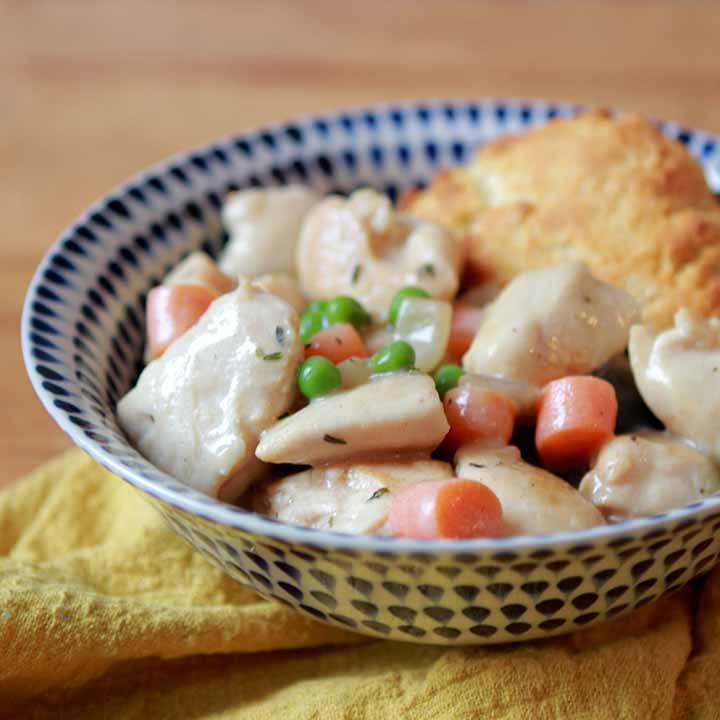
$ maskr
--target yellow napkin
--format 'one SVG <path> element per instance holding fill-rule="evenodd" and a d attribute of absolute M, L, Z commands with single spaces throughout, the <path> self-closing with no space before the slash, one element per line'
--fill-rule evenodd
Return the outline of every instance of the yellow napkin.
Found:
<path fill-rule="evenodd" d="M 473 718 L 513 719 L 612 718 L 694 720 L 720 716 L 720 577 L 716 569 L 699 588 L 644 608 L 640 613 L 568 637 L 524 645 L 453 649 L 370 640 L 311 621 L 280 604 L 266 601 L 227 578 L 172 533 L 140 495 L 77 451 L 71 451 L 0 493 L 0 718 L 194 718 L 310 719 Z"/>

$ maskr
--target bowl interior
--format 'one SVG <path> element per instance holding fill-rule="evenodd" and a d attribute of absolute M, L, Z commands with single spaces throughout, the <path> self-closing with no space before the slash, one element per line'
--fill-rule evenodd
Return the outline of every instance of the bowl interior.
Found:
<path fill-rule="evenodd" d="M 143 173 L 100 200 L 58 239 L 39 266 L 28 292 L 21 329 L 24 355 L 30 377 L 48 411 L 72 440 L 109 469 L 161 501 L 198 516 L 253 532 L 297 542 L 390 551 L 432 552 L 442 548 L 513 547 L 572 541 L 582 537 L 617 537 L 623 533 L 717 512 L 720 502 L 715 497 L 672 512 L 578 534 L 493 540 L 429 543 L 351 536 L 284 525 L 206 497 L 179 483 L 147 462 L 126 440 L 115 421 L 115 404 L 133 383 L 141 367 L 146 293 L 187 253 L 200 247 L 215 257 L 226 239 L 218 214 L 225 195 L 235 189 L 304 182 L 324 191 L 346 192 L 365 184 L 385 191 L 395 198 L 405 190 L 426 184 L 440 167 L 464 163 L 476 147 L 503 134 L 521 131 L 576 112 L 576 106 L 539 102 L 486 101 L 440 101 L 379 106 L 306 118 L 219 140 L 195 151 L 176 156 Z M 706 168 L 708 179 L 720 192 L 720 143 L 707 133 L 687 131 L 671 123 L 659 123 L 663 132 L 682 141 Z"/>

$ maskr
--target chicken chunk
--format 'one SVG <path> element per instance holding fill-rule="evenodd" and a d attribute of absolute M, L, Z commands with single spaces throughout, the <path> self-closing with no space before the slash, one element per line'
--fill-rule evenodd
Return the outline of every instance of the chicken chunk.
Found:
<path fill-rule="evenodd" d="M 252 494 L 248 504 L 251 509 L 281 521 L 319 528 L 351 533 L 383 533 L 394 491 L 406 485 L 426 480 L 438 480 L 452 477 L 452 468 L 448 463 L 428 460 L 409 460 L 393 462 L 369 462 L 361 464 L 344 464 L 306 470 L 258 487 Z"/>
<path fill-rule="evenodd" d="M 272 295 L 256 292 L 245 281 L 238 289 L 215 300 L 197 323 L 171 345 L 161 357 L 147 365 L 134 388 L 119 402 L 117 410 L 120 425 L 136 447 L 154 464 L 177 479 L 207 494 L 229 500 L 243 492 L 258 467 L 254 453 L 260 433 L 291 407 L 295 394 L 295 373 L 304 353 L 298 334 L 298 316 L 286 302 Z"/>
<path fill-rule="evenodd" d="M 507 534 L 537 534 L 579 530 L 605 524 L 602 514 L 576 490 L 562 479 L 542 469 L 524 462 L 517 448 L 486 449 L 469 445 L 460 448 L 455 457 L 456 476 L 481 482 L 494 492 L 502 505 Z"/>
<path fill-rule="evenodd" d="M 688 439 L 720 461 L 720 319 L 716 318 L 705 320 L 686 310 L 680 310 L 675 317 L 675 327 L 656 335 L 642 325 L 631 327 L 629 349 L 630 361 L 636 384 L 645 402 L 657 417 L 675 434 Z"/>
<path fill-rule="evenodd" d="M 221 271 L 213 260 L 205 252 L 197 251 L 187 257 L 168 273 L 163 282 L 166 285 L 200 285 L 219 295 L 232 291 L 237 287 L 238 283 L 235 278 L 230 277 Z"/>
<path fill-rule="evenodd" d="M 269 273 L 256 278 L 252 282 L 253 287 L 277 296 L 283 299 L 295 309 L 298 313 L 302 312 L 308 303 L 307 299 L 301 293 L 296 279 L 288 273 L 278 272 L 276 273 Z"/>
<path fill-rule="evenodd" d="M 268 273 L 281 272 L 295 273 L 295 250 L 303 221 L 309 209 L 320 200 L 321 195 L 311 187 L 297 186 L 245 190 L 233 193 L 229 196 L 222 210 L 222 220 L 230 238 L 220 258 L 220 268 L 229 275 L 247 275 L 253 277 Z"/>
<path fill-rule="evenodd" d="M 567 375 L 589 373 L 626 348 L 630 325 L 638 319 L 640 309 L 634 299 L 624 291 L 595 279 L 582 263 L 568 262 L 562 264 L 524 273 L 516 277 L 491 304 L 470 348 L 463 358 L 464 369 L 474 373 L 497 376 L 539 385 Z"/>
<path fill-rule="evenodd" d="M 658 513 L 701 499 L 720 490 L 720 479 L 717 468 L 707 456 L 695 449 L 662 433 L 619 435 L 601 449 L 594 466 L 584 477 L 579 488 L 580 492 L 608 517 L 618 520 Z"/>
<path fill-rule="evenodd" d="M 317 465 L 381 453 L 389 455 L 399 452 L 431 451 L 439 444 L 449 429 L 441 403 L 432 379 L 427 374 L 399 373 L 382 377 L 348 391 L 340 392 L 314 401 L 296 413 L 282 420 L 264 432 L 256 451 L 257 458 L 267 462 Z"/>
<path fill-rule="evenodd" d="M 335 196 L 327 197 L 309 213 L 303 227 L 297 251 L 297 267 L 302 290 L 311 300 L 347 294 L 358 300 L 377 319 L 386 317 L 392 298 L 403 287 L 409 285 L 422 287 L 435 299 L 451 300 L 457 291 L 463 255 L 461 243 L 455 239 L 441 226 L 395 211 L 389 199 L 369 189 L 355 191 L 348 199 Z"/>

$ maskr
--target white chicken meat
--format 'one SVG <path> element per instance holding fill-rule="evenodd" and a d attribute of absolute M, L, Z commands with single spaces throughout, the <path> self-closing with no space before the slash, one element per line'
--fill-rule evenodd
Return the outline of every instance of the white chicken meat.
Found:
<path fill-rule="evenodd" d="M 260 433 L 291 407 L 296 392 L 295 374 L 303 355 L 303 348 L 298 336 L 298 314 L 281 298 L 255 291 L 245 281 L 238 289 L 215 300 L 196 324 L 170 346 L 162 356 L 147 365 L 134 388 L 119 402 L 117 410 L 120 425 L 133 443 L 151 462 L 177 479 L 207 494 L 231 501 L 246 489 L 258 466 L 254 453 Z"/>
<path fill-rule="evenodd" d="M 703 498 L 720 489 L 720 479 L 714 463 L 703 453 L 663 433 L 636 433 L 616 437 L 603 446 L 592 468 L 584 477 L 579 488 L 580 492 L 609 518 L 619 520 L 663 512 Z"/>
<path fill-rule="evenodd" d="M 720 460 L 720 319 L 716 318 L 705 320 L 686 310 L 680 310 L 675 317 L 675 327 L 656 334 L 642 325 L 636 325 L 631 329 L 629 347 L 630 362 L 637 387 L 646 404 L 671 432 L 692 441 L 701 449 L 713 455 L 716 460 Z"/>
<path fill-rule="evenodd" d="M 394 492 L 406 485 L 427 480 L 438 480 L 452 477 L 452 468 L 448 463 L 423 459 L 334 465 L 306 470 L 260 486 L 253 490 L 248 504 L 251 509 L 280 521 L 323 529 L 362 534 L 384 532 Z"/>
<path fill-rule="evenodd" d="M 284 272 L 295 274 L 295 252 L 303 220 L 310 209 L 321 199 L 321 195 L 312 188 L 296 185 L 283 187 L 247 189 L 230 194 L 222 210 L 222 220 L 230 238 L 220 258 L 220 268 L 228 275 L 247 275 L 253 277 L 269 273 Z"/>
<path fill-rule="evenodd" d="M 512 447 L 489 449 L 467 445 L 459 449 L 455 456 L 456 476 L 481 482 L 493 491 L 501 503 L 506 534 L 514 535 L 550 533 L 585 529 L 605 523 L 602 514 L 574 488 L 562 479 L 540 468 L 522 461 L 518 448 Z"/>
<path fill-rule="evenodd" d="M 348 199 L 337 196 L 327 197 L 309 213 L 303 226 L 297 250 L 297 267 L 302 291 L 312 299 L 330 298 L 339 295 L 347 295 L 359 300 L 375 319 L 386 317 L 391 301 L 398 290 L 409 285 L 422 287 L 434 298 L 450 301 L 458 290 L 463 254 L 461 244 L 443 227 L 394 210 L 388 198 L 372 190 L 365 189 L 354 192 Z"/>
<path fill-rule="evenodd" d="M 428 375 L 417 373 L 395 373 L 380 377 L 360 386 L 315 400 L 302 409 L 279 422 L 264 432 L 256 451 L 257 457 L 265 462 L 318 465 L 353 458 L 402 452 L 433 451 L 442 440 L 449 428 L 434 382 Z"/>
<path fill-rule="evenodd" d="M 517 276 L 487 308 L 487 312 L 470 348 L 462 359 L 464 368 L 473 373 L 498 376 L 540 386 L 563 376 L 590 373 L 626 347 L 630 326 L 639 318 L 639 307 L 636 301 L 623 290 L 595 279 L 583 263 L 567 262 L 558 265 L 530 271 Z"/>

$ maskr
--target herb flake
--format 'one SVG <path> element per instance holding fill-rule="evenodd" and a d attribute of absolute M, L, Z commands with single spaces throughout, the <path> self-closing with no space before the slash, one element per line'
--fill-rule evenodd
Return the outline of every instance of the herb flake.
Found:
<path fill-rule="evenodd" d="M 362 267 L 360 264 L 356 264 L 353 270 L 351 277 L 351 282 L 353 285 L 357 283 L 359 279 L 362 272 Z"/>
<path fill-rule="evenodd" d="M 278 361 L 283 357 L 283 353 L 279 351 L 268 354 L 261 355 L 264 361 Z"/>
<path fill-rule="evenodd" d="M 435 277 L 435 268 L 433 264 L 431 263 L 426 263 L 421 266 L 421 271 L 427 275 L 431 277 Z"/>
<path fill-rule="evenodd" d="M 386 487 L 381 487 L 374 492 L 368 499 L 368 502 L 379 498 L 389 493 L 389 489 Z"/>
<path fill-rule="evenodd" d="M 486 469 L 487 466 L 483 464 L 472 462 L 468 462 L 469 466 L 479 469 Z"/>
<path fill-rule="evenodd" d="M 284 345 L 285 337 L 285 329 L 281 326 L 277 326 L 275 330 L 275 335 L 278 342 L 282 347 Z"/>
<path fill-rule="evenodd" d="M 339 444 L 346 445 L 347 441 L 343 439 L 333 436 L 329 434 L 325 434 L 323 437 L 324 441 L 331 444 Z"/>

